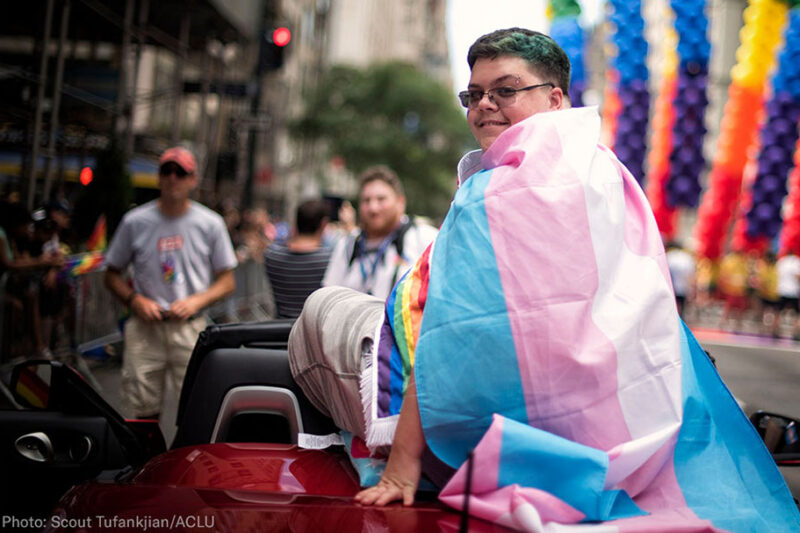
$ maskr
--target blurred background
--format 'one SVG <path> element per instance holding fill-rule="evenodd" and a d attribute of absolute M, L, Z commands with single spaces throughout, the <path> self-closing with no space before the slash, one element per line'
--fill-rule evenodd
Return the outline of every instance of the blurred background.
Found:
<path fill-rule="evenodd" d="M 226 201 L 242 208 L 263 204 L 274 217 L 290 217 L 300 198 L 313 194 L 354 195 L 354 175 L 375 161 L 393 166 L 407 185 L 410 211 L 441 219 L 454 189 L 453 168 L 462 152 L 475 147 L 454 94 L 467 83 L 466 48 L 476 37 L 493 29 L 517 25 L 552 33 L 569 52 L 573 63 L 573 104 L 599 105 L 605 118 L 606 139 L 644 186 L 664 180 L 664 162 L 646 159 L 654 152 L 683 165 L 676 196 L 660 221 L 691 239 L 699 202 L 692 186 L 706 189 L 735 64 L 750 61 L 773 71 L 780 53 L 789 4 L 778 1 L 748 3 L 744 0 L 671 2 L 680 7 L 676 12 L 667 0 L 499 1 L 490 5 L 470 0 L 235 0 L 231 1 L 37 0 L 5 6 L 0 29 L 0 191 L 17 196 L 30 210 L 58 197 L 76 206 L 72 221 L 81 237 L 87 238 L 102 210 L 112 231 L 123 211 L 156 195 L 156 157 L 166 146 L 182 143 L 198 154 L 202 179 L 198 199 L 215 208 Z M 744 19 L 763 3 L 784 8 L 767 28 L 772 44 Z M 693 130 L 667 143 L 660 133 L 676 114 Z M 660 107 L 663 99 L 680 78 L 682 93 Z M 766 75 L 754 82 L 765 99 L 771 86 Z M 756 126 L 745 132 L 736 124 L 739 137 L 756 140 Z M 736 54 L 749 46 L 749 57 Z"/>

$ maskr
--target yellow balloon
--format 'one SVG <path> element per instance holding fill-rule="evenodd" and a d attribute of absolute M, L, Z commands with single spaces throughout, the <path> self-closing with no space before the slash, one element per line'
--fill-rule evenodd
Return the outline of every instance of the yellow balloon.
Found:
<path fill-rule="evenodd" d="M 757 9 L 752 1 L 751 4 L 744 9 L 743 14 L 743 18 L 745 25 L 749 25 L 757 14 Z"/>
<path fill-rule="evenodd" d="M 739 34 L 740 42 L 741 43 L 752 41 L 755 36 L 755 28 L 751 25 L 744 25 L 740 30 Z"/>
<path fill-rule="evenodd" d="M 734 83 L 738 85 L 742 85 L 744 80 L 747 75 L 747 71 L 745 67 L 741 64 L 736 64 L 731 70 L 731 77 Z"/>
<path fill-rule="evenodd" d="M 739 84 L 740 86 L 750 88 L 758 88 L 763 85 L 764 75 L 756 70 L 752 68 L 748 68 L 743 75 Z"/>

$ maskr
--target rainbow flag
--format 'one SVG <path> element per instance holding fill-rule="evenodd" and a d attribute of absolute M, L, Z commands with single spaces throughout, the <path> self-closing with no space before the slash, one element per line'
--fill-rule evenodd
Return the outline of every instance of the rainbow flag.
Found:
<path fill-rule="evenodd" d="M 107 249 L 107 237 L 106 220 L 105 215 L 101 214 L 99 217 L 87 242 L 87 249 L 90 251 L 99 251 Z"/>
<path fill-rule="evenodd" d="M 469 490 L 471 514 L 523 531 L 558 531 L 559 524 L 576 524 L 576 531 L 784 531 L 800 529 L 800 515 L 771 456 L 677 313 L 667 265 L 656 223 L 640 186 L 609 149 L 599 145 L 600 121 L 595 109 L 578 108 L 532 116 L 506 130 L 483 155 L 481 169 L 463 181 L 432 249 L 420 260 L 418 277 L 426 267 L 428 279 L 401 283 L 387 304 L 387 321 L 372 356 L 372 409 L 368 411 L 367 443 L 370 447 L 392 441 L 391 425 L 399 413 L 405 374 L 414 365 L 422 424 L 428 446 L 444 463 L 460 469 L 439 495 L 443 502 L 460 509 L 466 491 L 464 461 L 474 449 L 473 483 Z M 418 334 L 413 332 L 416 321 L 397 320 L 413 302 L 423 302 Z"/>
<path fill-rule="evenodd" d="M 390 371 L 384 381 L 389 388 L 376 396 L 382 412 L 398 414 L 402 403 L 402 398 L 414 363 L 416 342 L 419 334 L 428 287 L 429 271 L 429 262 L 433 246 L 432 242 L 415 264 L 398 282 L 387 301 L 386 320 L 380 337 L 385 343 L 383 351 L 387 360 L 386 368 Z M 393 430 L 394 418 L 388 424 L 388 431 Z M 399 342 L 392 342 L 396 337 Z"/>
<path fill-rule="evenodd" d="M 66 258 L 64 265 L 59 273 L 59 277 L 63 279 L 69 278 L 73 278 L 90 273 L 99 269 L 103 266 L 104 258 L 104 253 L 101 251 L 91 251 L 83 253 L 71 255 Z"/>

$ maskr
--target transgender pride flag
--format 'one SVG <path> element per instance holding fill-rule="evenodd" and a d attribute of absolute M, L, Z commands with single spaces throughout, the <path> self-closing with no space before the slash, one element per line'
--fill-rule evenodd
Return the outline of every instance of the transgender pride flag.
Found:
<path fill-rule="evenodd" d="M 463 182 L 424 266 L 411 271 L 411 290 L 395 293 L 388 303 L 388 320 L 377 348 L 367 440 L 370 446 L 386 443 L 388 424 L 397 417 L 407 372 L 414 365 L 423 428 L 428 446 L 444 462 L 457 469 L 474 448 L 474 472 L 469 512 L 514 528 L 533 531 L 800 531 L 797 509 L 769 454 L 677 313 L 663 249 L 653 216 L 639 185 L 608 149 L 598 145 L 600 122 L 595 109 L 581 108 L 535 115 L 505 131 L 482 157 L 481 169 Z M 439 495 L 443 501 L 457 508 L 462 505 L 465 481 L 464 466 Z M 404 314 L 400 307 L 416 302 L 417 311 Z"/>

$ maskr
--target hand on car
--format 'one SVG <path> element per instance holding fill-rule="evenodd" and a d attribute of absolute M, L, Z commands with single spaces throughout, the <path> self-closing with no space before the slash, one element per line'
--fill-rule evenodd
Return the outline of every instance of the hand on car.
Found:
<path fill-rule="evenodd" d="M 419 458 L 411 454 L 407 454 L 398 449 L 393 448 L 381 479 L 377 485 L 359 492 L 355 497 L 356 502 L 365 505 L 371 505 L 382 506 L 397 500 L 402 500 L 404 506 L 409 506 L 413 504 L 421 472 L 421 462 Z"/>

